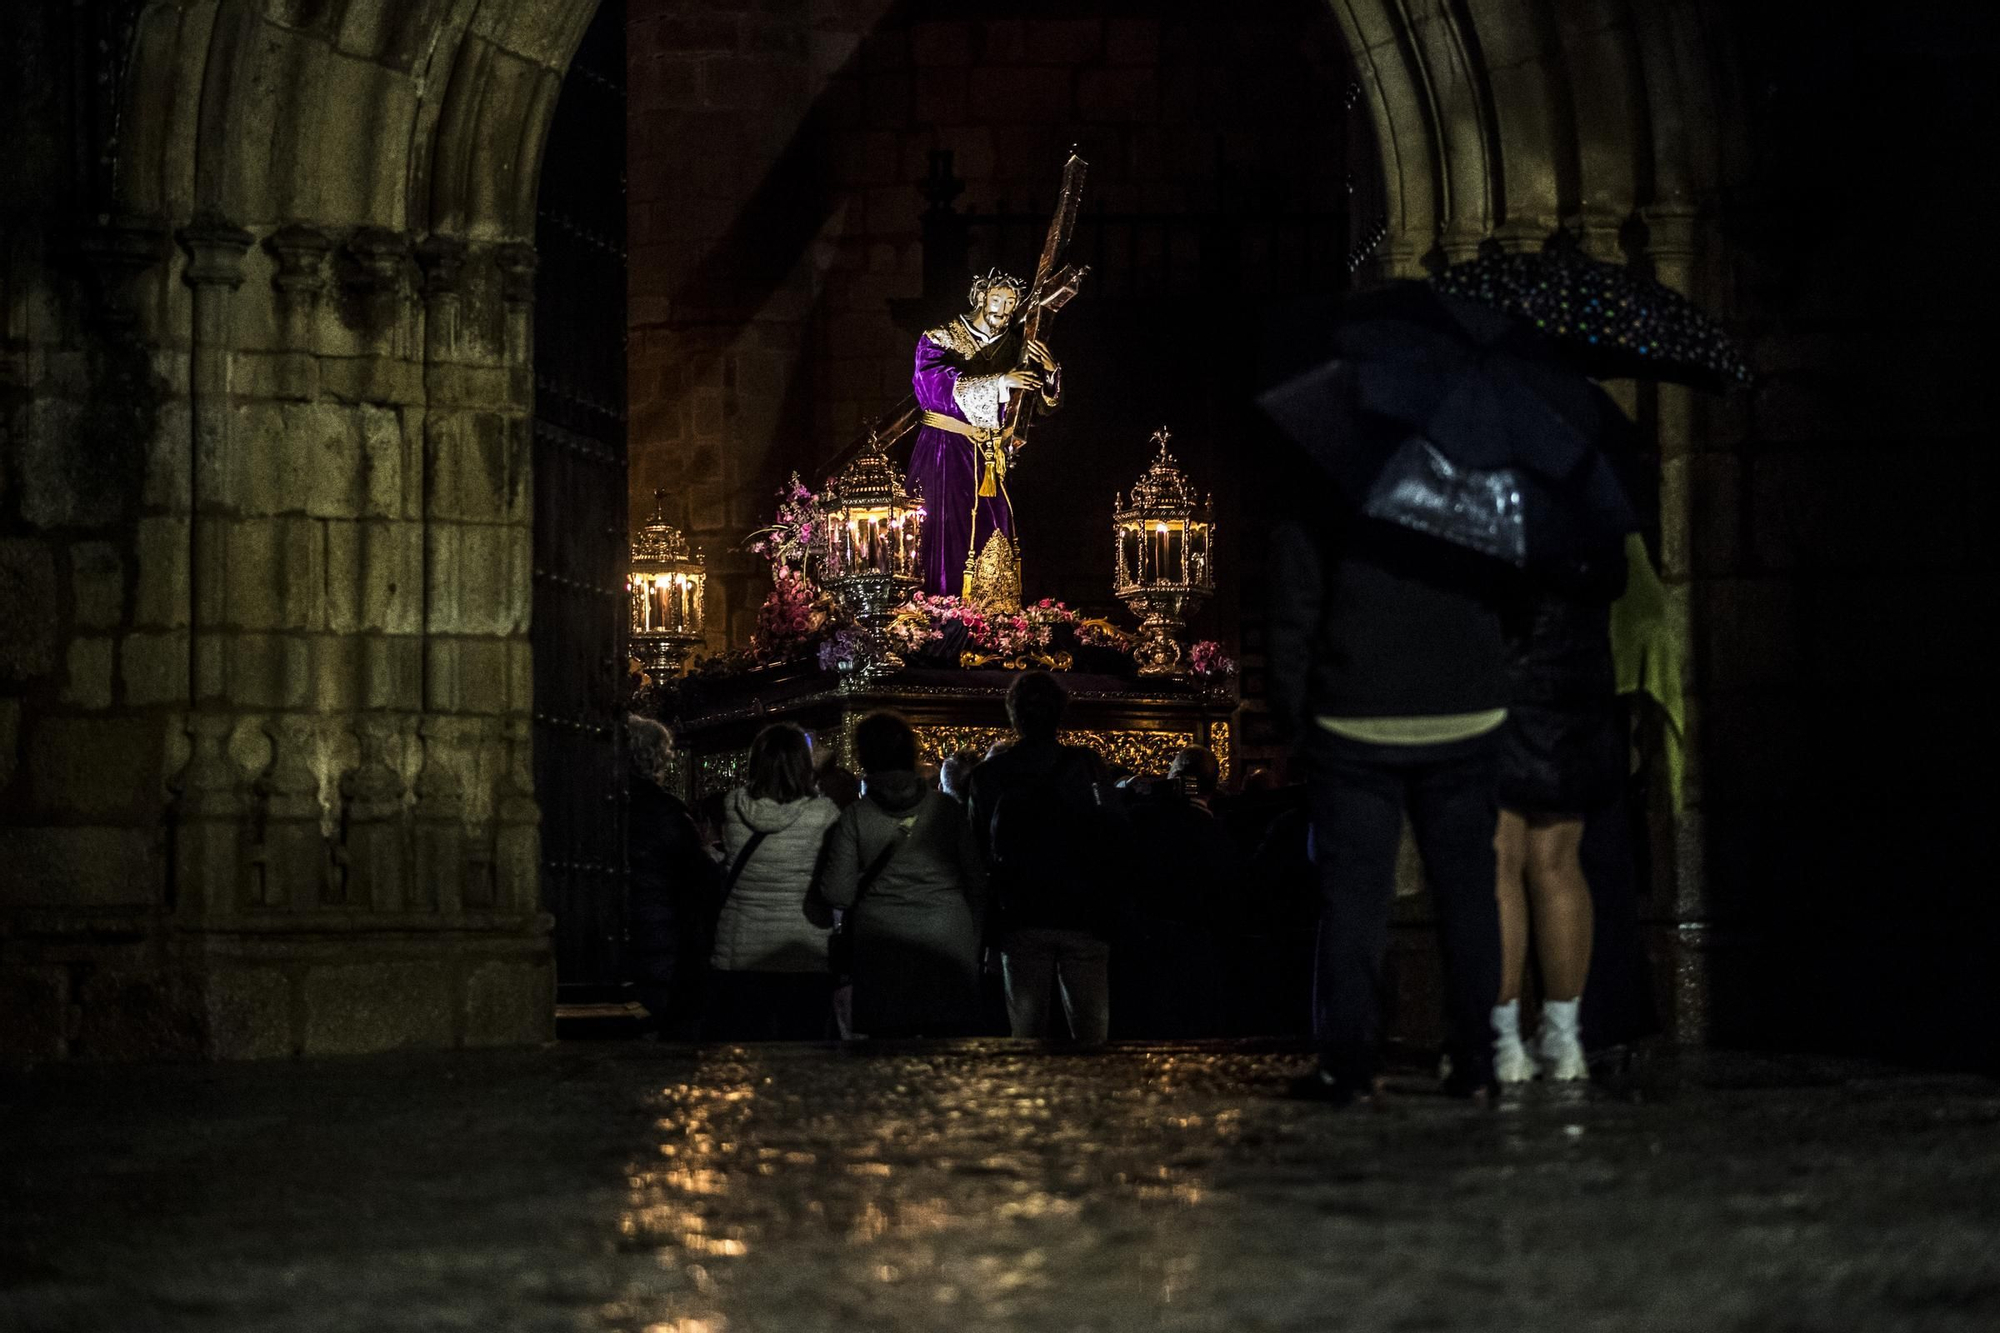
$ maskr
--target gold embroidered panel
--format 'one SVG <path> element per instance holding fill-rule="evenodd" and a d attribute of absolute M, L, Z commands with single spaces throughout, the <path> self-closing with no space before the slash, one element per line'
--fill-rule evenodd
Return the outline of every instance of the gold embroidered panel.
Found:
<path fill-rule="evenodd" d="M 933 329 L 927 330 L 924 336 L 936 345 L 947 349 L 963 358 L 971 358 L 996 339 L 983 338 L 973 329 L 965 318 L 961 316 Z"/>
<path fill-rule="evenodd" d="M 1165 775 L 1178 751 L 1201 742 L 1193 730 L 1064 730 L 1060 735 L 1061 741 L 1090 748 L 1109 764 L 1120 765 L 1140 775 Z M 1012 729 L 1002 727 L 937 724 L 916 726 L 921 759 L 937 765 L 952 753 L 970 753 L 982 759 L 995 741 L 1012 738 Z M 1227 781 L 1231 766 L 1229 725 L 1225 722 L 1210 723 L 1208 743 L 1217 755 L 1223 780 Z"/>

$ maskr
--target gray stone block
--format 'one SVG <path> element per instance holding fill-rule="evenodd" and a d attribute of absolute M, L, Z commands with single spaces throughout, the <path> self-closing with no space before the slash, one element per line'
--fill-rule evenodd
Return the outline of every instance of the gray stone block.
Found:
<path fill-rule="evenodd" d="M 0 968 L 0 1014 L 7 1016 L 0 1023 L 0 1059 L 13 1060 L 55 1059 L 65 1055 L 68 1018 L 67 972 L 57 967 Z"/>
<path fill-rule="evenodd" d="M 19 698 L 0 698 L 0 792 L 4 790 L 13 779 L 18 766 L 19 756 L 19 735 L 22 707 Z"/>
<path fill-rule="evenodd" d="M 431 961 L 331 965 L 314 967 L 305 976 L 305 1054 L 361 1053 L 411 1047 L 441 1047 L 453 1044 L 454 1000 L 448 971 Z"/>
<path fill-rule="evenodd" d="M 414 506 L 409 504 L 406 489 L 419 472 L 410 465 L 410 449 L 402 414 L 393 409 L 372 405 L 362 405 L 355 409 L 361 441 L 360 464 L 362 475 L 363 512 L 369 516 L 390 518 L 414 516 Z"/>
<path fill-rule="evenodd" d="M 0 635 L 0 679 L 23 681 L 50 674 L 57 662 L 58 586 L 53 548 L 46 542 L 28 538 L 0 539 L 0 625 L 6 628 Z"/>
<path fill-rule="evenodd" d="M 203 979 L 208 1053 L 222 1059 L 251 1059 L 281 1057 L 296 1053 L 298 1043 L 292 1023 L 292 985 L 285 973 L 274 968 L 220 968 Z"/>
<path fill-rule="evenodd" d="M 182 977 L 156 970 L 116 966 L 88 974 L 77 997 L 79 1016 L 72 1054 L 90 1059 L 130 1060 L 186 1057 L 205 1053 L 205 1025 L 198 994 Z"/>
<path fill-rule="evenodd" d="M 414 522 L 368 522 L 361 527 L 361 623 L 365 628 L 399 634 L 418 632 L 422 627 L 423 577 L 423 526 Z"/>
<path fill-rule="evenodd" d="M 0 907 L 129 907 L 149 905 L 159 900 L 161 872 L 152 855 L 152 840 L 146 831 L 123 827 L 0 828 L 0 865 L 7 869 L 0 877 Z"/>
<path fill-rule="evenodd" d="M 190 567 L 190 527 L 186 517 L 149 517 L 138 520 L 136 542 L 137 559 L 135 623 L 141 627 L 177 628 L 189 625 Z"/>
<path fill-rule="evenodd" d="M 120 670 L 126 704 L 140 706 L 184 702 L 189 695 L 189 638 L 185 632 L 132 634 L 124 638 L 121 649 Z"/>
<path fill-rule="evenodd" d="M 473 967 L 467 976 L 465 1044 L 469 1046 L 498 1046 L 538 1044 L 554 1039 L 554 977 L 552 968 L 546 960 L 531 962 L 490 962 Z"/>
<path fill-rule="evenodd" d="M 107 709 L 112 701 L 114 642 L 110 637 L 88 637 L 75 639 L 70 643 L 67 658 L 67 677 L 62 695 L 63 702 L 87 709 Z"/>
<path fill-rule="evenodd" d="M 68 816 L 99 817 L 109 815 L 150 816 L 159 799 L 159 734 L 155 723 L 135 718 L 42 717 L 36 721 L 28 738 L 27 775 L 38 810 Z"/>
<path fill-rule="evenodd" d="M 119 624 L 123 609 L 124 575 L 122 560 L 115 546 L 102 542 L 82 542 L 72 546 L 70 552 L 75 623 L 80 628 L 111 629 Z"/>

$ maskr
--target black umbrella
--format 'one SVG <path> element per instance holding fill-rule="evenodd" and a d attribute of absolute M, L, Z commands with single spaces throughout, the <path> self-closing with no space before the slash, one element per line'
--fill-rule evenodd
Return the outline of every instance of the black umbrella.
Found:
<path fill-rule="evenodd" d="M 1752 377 L 1742 352 L 1716 319 L 1677 292 L 1626 267 L 1592 259 L 1565 245 L 1536 253 L 1492 255 L 1447 268 L 1431 281 L 1438 290 L 1515 316 L 1551 340 L 1578 369 L 1596 378 L 1651 378 L 1719 391 L 1749 384 Z"/>
<path fill-rule="evenodd" d="M 1518 565 L 1592 553 L 1620 542 L 1638 521 L 1606 454 L 1628 447 L 1629 423 L 1601 388 L 1552 360 L 1547 342 L 1494 309 L 1444 295 L 1421 283 L 1399 283 L 1352 298 L 1326 329 L 1333 357 L 1272 389 L 1258 400 L 1265 412 L 1331 474 L 1364 513 Z"/>

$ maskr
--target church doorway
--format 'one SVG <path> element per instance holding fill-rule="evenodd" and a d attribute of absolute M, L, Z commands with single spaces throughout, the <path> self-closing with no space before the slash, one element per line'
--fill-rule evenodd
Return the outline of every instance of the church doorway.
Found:
<path fill-rule="evenodd" d="M 625 979 L 626 885 L 624 761 L 626 505 L 625 246 L 626 24 L 624 0 L 603 0 L 566 74 L 548 135 L 536 212 L 533 615 L 535 784 L 541 811 L 542 902 L 554 918 L 558 995 L 566 1004 L 616 1000 Z"/>

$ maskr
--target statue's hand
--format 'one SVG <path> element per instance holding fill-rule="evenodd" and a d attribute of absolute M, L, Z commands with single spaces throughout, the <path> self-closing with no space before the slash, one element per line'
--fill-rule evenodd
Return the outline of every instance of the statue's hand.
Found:
<path fill-rule="evenodd" d="M 999 375 L 1000 382 L 1010 390 L 1023 391 L 1039 391 L 1043 384 L 1043 377 L 1036 372 L 1028 370 L 1012 370 Z"/>
<path fill-rule="evenodd" d="M 1036 362 L 1051 372 L 1056 371 L 1056 363 L 1044 343 L 1036 339 L 1029 339 L 1024 342 L 1023 351 L 1024 361 Z"/>

